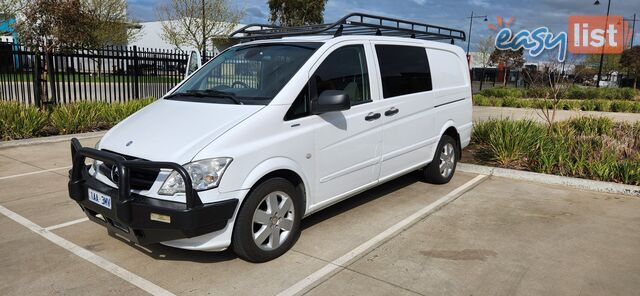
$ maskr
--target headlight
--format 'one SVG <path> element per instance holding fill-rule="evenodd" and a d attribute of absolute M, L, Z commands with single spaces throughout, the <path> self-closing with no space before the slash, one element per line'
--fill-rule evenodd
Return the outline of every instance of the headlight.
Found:
<path fill-rule="evenodd" d="M 189 174 L 192 181 L 192 186 L 194 190 L 201 191 L 217 187 L 224 172 L 233 159 L 231 158 L 214 158 L 189 163 L 183 166 Z M 158 192 L 161 195 L 172 195 L 185 192 L 185 186 L 183 178 L 176 171 L 172 171 L 168 178 L 167 178 Z"/>

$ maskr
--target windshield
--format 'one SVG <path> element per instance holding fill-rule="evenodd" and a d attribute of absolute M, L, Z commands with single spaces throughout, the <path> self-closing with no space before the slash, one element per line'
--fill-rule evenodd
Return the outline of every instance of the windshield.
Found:
<path fill-rule="evenodd" d="M 215 103 L 234 104 L 266 105 L 271 101 L 312 54 L 320 47 L 322 43 L 268 43 L 239 46 L 228 49 L 205 65 L 173 93 L 165 98 L 172 100 L 184 100 Z"/>

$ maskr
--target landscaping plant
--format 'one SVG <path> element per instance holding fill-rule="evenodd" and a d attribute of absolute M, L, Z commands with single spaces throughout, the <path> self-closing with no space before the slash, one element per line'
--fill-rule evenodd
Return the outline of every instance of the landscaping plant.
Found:
<path fill-rule="evenodd" d="M 640 185 L 640 122 L 635 124 L 615 122 L 608 118 L 596 117 L 580 117 L 556 123 L 548 134 L 546 124 L 525 120 L 497 119 L 475 123 L 471 147 L 474 161 L 507 168 L 520 169 L 543 173 L 623 183 L 633 185 Z"/>
<path fill-rule="evenodd" d="M 107 129 L 121 121 L 138 110 L 151 103 L 155 99 L 143 99 L 120 103 L 92 102 L 81 102 L 52 106 L 48 108 L 42 109 L 13 102 L 0 102 L 0 140 L 7 140 L 28 138 L 32 137 L 95 131 Z"/>

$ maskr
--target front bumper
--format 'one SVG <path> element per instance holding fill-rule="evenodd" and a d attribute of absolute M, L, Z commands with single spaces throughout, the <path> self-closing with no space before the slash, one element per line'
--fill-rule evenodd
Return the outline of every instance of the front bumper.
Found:
<path fill-rule="evenodd" d="M 73 166 L 70 172 L 69 191 L 70 198 L 77 202 L 90 219 L 106 227 L 110 233 L 114 233 L 140 244 L 148 244 L 186 238 L 191 238 L 223 229 L 233 216 L 238 203 L 238 199 L 230 199 L 218 202 L 203 204 L 196 191 L 192 189 L 190 177 L 184 168 L 176 163 L 135 160 L 127 160 L 120 155 L 81 146 L 78 140 L 74 138 L 71 142 L 71 149 Z M 173 169 L 178 172 L 185 182 L 186 190 L 186 203 L 182 203 L 153 199 L 131 192 L 129 184 L 129 168 Z M 111 164 L 118 168 L 119 173 L 118 188 L 111 187 L 97 180 L 88 173 L 89 166 L 85 165 L 85 158 L 95 159 Z M 89 200 L 88 195 L 89 188 L 111 197 L 111 209 L 105 207 Z"/>

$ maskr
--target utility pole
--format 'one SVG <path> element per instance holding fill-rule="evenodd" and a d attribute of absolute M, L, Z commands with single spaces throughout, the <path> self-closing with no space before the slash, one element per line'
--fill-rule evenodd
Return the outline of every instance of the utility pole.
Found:
<path fill-rule="evenodd" d="M 602 50 L 600 57 L 599 69 L 598 71 L 596 87 L 599 88 L 602 74 L 602 71 L 604 59 L 604 55 L 605 45 L 604 47 L 603 45 Z M 610 15 L 611 0 L 608 0 L 607 12 L 606 16 L 605 30 L 608 23 L 609 13 Z M 598 5 L 601 3 L 597 0 L 594 4 L 594 5 Z"/>
<path fill-rule="evenodd" d="M 468 37 L 467 54 L 468 57 L 470 54 L 470 49 L 471 35 L 472 31 L 473 19 L 478 18 L 484 18 L 485 23 L 487 20 L 487 15 L 479 16 L 474 16 L 474 12 L 472 10 L 470 18 L 469 16 L 470 21 Z"/>
<path fill-rule="evenodd" d="M 467 54 L 467 58 L 470 74 L 471 80 L 473 80 L 473 70 L 471 64 L 470 46 L 472 29 L 473 19 L 476 18 L 484 18 L 485 23 L 487 20 L 487 15 L 481 16 L 474 16 L 474 12 L 472 10 L 470 18 L 469 16 L 470 21 L 468 37 Z M 484 77 L 480 78 L 483 79 Z"/>
<path fill-rule="evenodd" d="M 636 20 L 636 15 L 634 12 L 632 23 L 633 21 L 632 30 L 631 43 L 631 47 L 635 46 L 634 45 L 635 26 Z"/>
<path fill-rule="evenodd" d="M 203 37 L 202 43 L 203 41 L 202 47 L 201 58 L 205 60 L 207 44 L 206 27 L 206 5 L 205 1 L 207 0 L 202 0 L 202 21 L 201 19 L 202 25 L 202 39 Z"/>

